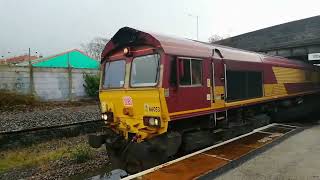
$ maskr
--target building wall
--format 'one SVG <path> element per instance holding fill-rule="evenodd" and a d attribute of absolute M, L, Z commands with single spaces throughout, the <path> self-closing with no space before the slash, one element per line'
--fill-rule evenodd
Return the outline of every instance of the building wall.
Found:
<path fill-rule="evenodd" d="M 72 79 L 72 95 L 75 97 L 81 97 L 86 95 L 86 93 L 83 85 L 84 85 L 85 81 L 84 83 L 83 72 L 80 70 L 75 70 L 74 72 L 73 70 Z M 86 72 L 89 73 L 94 74 L 91 72 Z"/>
<path fill-rule="evenodd" d="M 87 96 L 83 85 L 84 83 L 83 73 L 93 74 L 97 74 L 99 70 L 85 69 L 71 69 L 70 73 L 68 68 L 33 68 L 33 88 L 30 85 L 30 71 L 29 67 L 22 67 L 8 66 L 0 65 L 0 90 L 6 90 L 13 91 L 18 93 L 27 94 L 31 94 L 32 90 L 33 89 L 33 94 L 39 99 L 43 101 L 58 101 L 77 100 L 83 98 Z M 70 92 L 69 88 L 70 84 L 72 86 L 72 90 Z"/>
<path fill-rule="evenodd" d="M 53 69 L 51 70 L 46 68 L 42 69 L 38 68 L 34 68 L 34 88 L 35 94 L 45 100 L 67 100 L 69 97 L 69 91 L 68 74 L 67 69 Z"/>
<path fill-rule="evenodd" d="M 304 19 L 290 22 L 270 27 L 229 38 L 219 41 L 214 43 L 236 48 L 259 52 L 266 53 L 271 55 L 275 55 L 304 61 L 308 61 L 308 54 L 316 53 L 320 53 L 320 16 L 316 16 Z M 320 61 L 316 62 L 320 64 Z"/>
<path fill-rule="evenodd" d="M 30 72 L 28 68 L 22 67 L 15 67 L 4 65 L 0 65 L 0 90 L 6 90 L 13 91 L 24 94 L 28 94 L 29 93 L 30 81 L 29 72 Z"/>
<path fill-rule="evenodd" d="M 320 35 L 320 16 L 315 16 L 308 18 L 304 19 L 290 22 L 270 27 L 247 33 L 226 39 L 216 42 L 218 44 L 224 45 L 247 50 L 264 52 L 276 49 L 285 49 L 295 47 L 309 46 L 310 45 L 319 44 L 320 40 L 319 33 Z"/>

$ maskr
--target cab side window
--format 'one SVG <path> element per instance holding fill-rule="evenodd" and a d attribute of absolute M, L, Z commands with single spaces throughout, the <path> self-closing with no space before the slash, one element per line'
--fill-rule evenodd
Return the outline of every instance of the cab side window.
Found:
<path fill-rule="evenodd" d="M 175 87 L 177 84 L 177 63 L 175 58 L 171 58 L 170 61 L 170 79 L 169 81 L 171 86 Z"/>
<path fill-rule="evenodd" d="M 191 85 L 191 77 L 190 60 L 181 59 L 179 63 L 179 73 L 180 85 Z"/>
<path fill-rule="evenodd" d="M 192 76 L 192 85 L 201 85 L 202 79 L 202 64 L 201 62 L 203 61 L 195 60 L 191 60 L 191 64 Z"/>
<path fill-rule="evenodd" d="M 202 83 L 202 61 L 197 59 L 179 59 L 179 75 L 180 85 L 190 86 L 197 85 L 201 85 Z"/>

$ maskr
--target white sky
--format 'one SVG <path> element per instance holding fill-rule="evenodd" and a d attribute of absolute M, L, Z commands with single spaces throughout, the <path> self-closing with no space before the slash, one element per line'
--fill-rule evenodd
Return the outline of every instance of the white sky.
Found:
<path fill-rule="evenodd" d="M 98 36 L 102 36 L 110 39 L 118 29 L 124 26 L 129 26 L 145 30 L 194 39 L 196 38 L 196 18 L 188 16 L 188 13 L 199 16 L 199 40 L 206 41 L 213 34 L 232 36 L 274 25 L 313 16 L 320 15 L 320 0 L 306 0 L 302 1 L 284 0 L 207 0 L 90 0 L 0 0 L 0 56 L 11 56 L 6 53 L 10 51 L 12 55 L 27 53 L 27 49 L 31 47 L 33 52 L 37 51 L 44 55 L 48 55 L 74 48 L 79 48 L 81 43 L 85 43 Z"/>

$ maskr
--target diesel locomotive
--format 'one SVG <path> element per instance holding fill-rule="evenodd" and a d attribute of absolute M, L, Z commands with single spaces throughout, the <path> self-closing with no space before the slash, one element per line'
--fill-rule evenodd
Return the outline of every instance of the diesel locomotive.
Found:
<path fill-rule="evenodd" d="M 124 27 L 119 30 L 106 45 L 102 53 L 101 68 L 101 80 L 99 93 L 101 113 L 101 118 L 105 121 L 106 129 L 105 134 L 89 136 L 89 142 L 92 147 L 99 147 L 104 143 L 113 163 L 130 172 L 136 172 L 164 162 L 178 154 L 189 152 L 244 133 L 251 131 L 255 128 L 268 124 L 272 120 L 283 120 L 291 117 L 297 118 L 311 112 L 316 105 L 320 87 L 320 71 L 316 66 L 298 61 L 212 44 L 140 31 L 129 27 Z"/>

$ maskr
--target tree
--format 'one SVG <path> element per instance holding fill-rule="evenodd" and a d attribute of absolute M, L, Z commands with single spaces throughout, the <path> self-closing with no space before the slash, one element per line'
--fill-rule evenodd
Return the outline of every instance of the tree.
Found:
<path fill-rule="evenodd" d="M 211 36 L 211 38 L 210 36 L 208 40 L 209 42 L 209 43 L 213 44 L 214 42 L 229 38 L 229 36 L 228 35 L 222 36 L 215 34 Z"/>
<path fill-rule="evenodd" d="M 101 54 L 106 44 L 108 43 L 109 39 L 100 37 L 97 37 L 93 39 L 88 43 L 86 44 L 81 44 L 81 46 L 84 52 L 88 55 L 94 59 L 99 60 L 101 60 Z"/>

